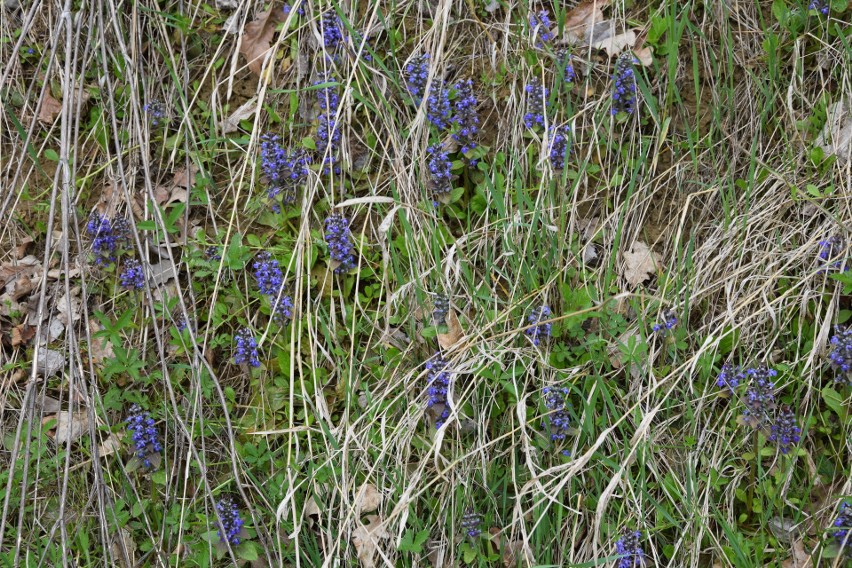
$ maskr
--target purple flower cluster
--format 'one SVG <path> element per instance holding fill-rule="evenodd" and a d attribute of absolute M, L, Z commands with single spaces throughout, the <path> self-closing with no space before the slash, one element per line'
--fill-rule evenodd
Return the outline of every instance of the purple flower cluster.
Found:
<path fill-rule="evenodd" d="M 160 123 L 166 116 L 165 106 L 158 100 L 153 100 L 143 105 L 143 110 L 149 118 L 151 126 L 158 127 Z"/>
<path fill-rule="evenodd" d="M 436 429 L 441 427 L 445 422 L 449 416 L 450 412 L 447 398 L 451 373 L 446 370 L 448 362 L 444 359 L 440 353 L 438 353 L 426 363 L 427 375 L 427 380 L 428 408 L 433 408 L 435 411 L 440 413 L 437 418 L 435 424 Z"/>
<path fill-rule="evenodd" d="M 443 87 L 443 81 L 438 85 L 433 85 L 427 100 L 427 119 L 437 128 L 442 130 L 448 127 L 450 118 L 451 107 L 448 90 Z"/>
<path fill-rule="evenodd" d="M 776 406 L 774 390 L 775 386 L 773 380 L 777 375 L 777 371 L 762 364 L 756 368 L 746 369 L 745 376 L 751 381 L 746 393 L 745 408 L 743 412 L 743 421 L 751 427 L 756 428 L 764 427 L 771 422 L 771 418 Z"/>
<path fill-rule="evenodd" d="M 782 454 L 788 454 L 792 446 L 800 441 L 801 429 L 798 427 L 795 415 L 789 405 L 783 405 L 780 410 L 775 421 L 772 425 L 769 440 L 775 443 Z"/>
<path fill-rule="evenodd" d="M 525 126 L 529 129 L 533 129 L 538 126 L 545 127 L 548 91 L 535 76 L 525 88 L 527 95 L 527 111 L 523 118 Z"/>
<path fill-rule="evenodd" d="M 283 6 L 283 10 L 285 14 L 286 15 L 287 15 L 292 11 L 292 7 L 289 3 L 285 3 Z M 303 16 L 306 14 L 305 13 L 303 5 L 300 5 L 296 12 L 298 16 Z"/>
<path fill-rule="evenodd" d="M 449 298 L 442 294 L 437 294 L 434 300 L 433 307 L 433 321 L 437 326 L 446 325 L 446 317 L 449 313 L 450 305 Z"/>
<path fill-rule="evenodd" d="M 550 19 L 549 14 L 545 9 L 541 11 L 531 13 L 529 17 L 529 23 L 531 34 L 537 48 L 542 48 L 552 40 L 554 36 L 551 31 L 553 25 Z"/>
<path fill-rule="evenodd" d="M 831 367 L 836 371 L 835 382 L 842 383 L 852 386 L 852 327 L 836 326 L 835 333 L 830 340 L 831 350 L 828 356 Z"/>
<path fill-rule="evenodd" d="M 256 340 L 248 328 L 242 328 L 234 336 L 236 347 L 234 358 L 235 364 L 241 364 L 246 363 L 255 368 L 260 367 L 260 363 L 258 351 L 258 345 Z"/>
<path fill-rule="evenodd" d="M 351 235 L 348 219 L 339 214 L 330 214 L 325 221 L 325 233 L 324 237 L 327 244 L 331 259 L 337 263 L 334 272 L 339 274 L 348 272 L 356 267 L 356 259 L 354 253 L 354 247 L 351 240 Z"/>
<path fill-rule="evenodd" d="M 310 159 L 307 153 L 299 148 L 289 151 L 282 146 L 280 136 L 267 134 L 262 138 L 261 147 L 261 168 L 269 184 L 267 194 L 270 199 L 274 199 L 281 194 L 282 203 L 287 204 L 293 203 L 296 198 L 296 188 L 304 182 L 308 176 Z M 272 209 L 278 209 L 279 205 L 275 204 Z"/>
<path fill-rule="evenodd" d="M 127 429 L 131 436 L 134 446 L 134 453 L 144 465 L 149 470 L 152 466 L 152 459 L 159 455 L 163 448 L 159 440 L 158 432 L 155 427 L 155 422 L 150 416 L 149 412 L 142 410 L 138 405 L 134 404 L 130 409 L 130 413 L 126 419 Z"/>
<path fill-rule="evenodd" d="M 206 259 L 211 262 L 215 261 L 219 261 L 222 259 L 219 247 L 215 245 L 210 245 L 205 249 L 204 254 Z"/>
<path fill-rule="evenodd" d="M 254 277 L 257 283 L 260 293 L 266 295 L 274 295 L 278 293 L 283 283 L 283 275 L 279 265 L 278 261 L 272 258 L 269 252 L 264 251 L 260 253 L 253 265 L 254 271 Z"/>
<path fill-rule="evenodd" d="M 432 195 L 440 195 L 449 193 L 452 189 L 452 185 L 451 162 L 447 154 L 443 149 L 443 145 L 439 143 L 428 147 L 426 151 L 427 157 L 427 165 L 429 172 L 429 187 Z"/>
<path fill-rule="evenodd" d="M 319 21 L 319 27 L 325 49 L 331 51 L 336 49 L 344 40 L 344 29 L 342 21 L 333 9 L 329 9 L 323 13 Z"/>
<path fill-rule="evenodd" d="M 821 273 L 828 269 L 833 270 L 841 270 L 843 267 L 843 258 L 841 258 L 846 248 L 846 242 L 843 236 L 839 235 L 834 235 L 818 243 L 819 249 L 819 258 L 826 263 L 826 269 L 820 270 Z"/>
<path fill-rule="evenodd" d="M 825 0 L 811 0 L 808 6 L 808 10 L 814 10 L 820 12 L 822 15 L 827 16 L 830 10 L 830 4 Z"/>
<path fill-rule="evenodd" d="M 332 170 L 336 173 L 341 172 L 337 163 L 337 154 L 341 139 L 341 129 L 335 118 L 340 101 L 336 85 L 331 85 L 318 90 L 318 102 L 322 113 L 317 117 L 318 123 L 316 149 L 319 155 L 323 157 L 324 170 L 327 174 Z M 322 85 L 328 83 L 331 79 L 323 76 L 315 85 Z"/>
<path fill-rule="evenodd" d="M 641 546 L 641 541 L 642 535 L 641 531 L 634 531 L 627 528 L 623 529 L 621 538 L 616 543 L 616 552 L 620 557 L 617 566 L 619 568 L 633 568 L 645 566 L 644 552 Z"/>
<path fill-rule="evenodd" d="M 551 167 L 555 170 L 564 170 L 566 157 L 570 152 L 570 128 L 568 125 L 556 126 L 554 125 L 550 127 L 549 156 Z"/>
<path fill-rule="evenodd" d="M 460 525 L 468 538 L 475 539 L 482 533 L 479 527 L 481 523 L 481 517 L 472 508 L 468 508 L 462 517 Z"/>
<path fill-rule="evenodd" d="M 563 75 L 563 79 L 565 83 L 570 83 L 574 81 L 576 74 L 573 64 L 573 60 L 572 56 L 568 50 L 561 50 L 558 57 L 559 65 Z"/>
<path fill-rule="evenodd" d="M 611 114 L 614 116 L 622 112 L 627 114 L 631 114 L 636 110 L 637 92 L 634 66 L 637 61 L 630 51 L 625 51 L 616 61 L 614 70 Z"/>
<path fill-rule="evenodd" d="M 722 367 L 716 383 L 719 388 L 726 389 L 732 392 L 738 387 L 740 383 L 745 377 L 740 366 L 734 365 L 727 361 Z"/>
<path fill-rule="evenodd" d="M 444 88 L 442 79 L 436 77 L 431 86 L 426 103 L 427 118 L 437 129 L 446 129 L 450 121 L 451 106 L 448 90 Z M 415 105 L 420 105 L 426 92 L 426 86 L 428 81 L 430 58 L 429 54 L 421 54 L 410 61 L 404 68 L 404 75 L 407 89 Z"/>
<path fill-rule="evenodd" d="M 219 519 L 219 526 L 218 535 L 222 543 L 237 547 L 241 542 L 240 535 L 244 526 L 244 522 L 240 516 L 239 509 L 232 497 L 226 496 L 219 501 L 216 505 L 216 512 Z"/>
<path fill-rule="evenodd" d="M 653 325 L 653 333 L 664 336 L 676 326 L 678 322 L 676 314 L 674 310 L 668 309 L 661 314 L 661 321 Z"/>
<path fill-rule="evenodd" d="M 404 66 L 404 77 L 408 91 L 416 105 L 420 104 L 425 93 L 428 79 L 430 57 L 428 53 L 418 55 Z"/>
<path fill-rule="evenodd" d="M 120 283 L 123 288 L 132 290 L 134 289 L 138 290 L 144 288 L 145 282 L 145 274 L 142 264 L 137 260 L 131 259 L 124 262 L 124 268 L 120 275 Z"/>
<path fill-rule="evenodd" d="M 852 556 L 852 503 L 844 502 L 840 507 L 837 519 L 834 521 L 833 526 L 836 530 L 831 533 L 836 542 L 841 548 L 847 556 Z"/>
<path fill-rule="evenodd" d="M 452 118 L 454 129 L 452 136 L 461 146 L 461 152 L 465 154 L 477 147 L 476 141 L 479 131 L 479 119 L 476 107 L 478 103 L 474 93 L 472 80 L 465 80 L 458 83 L 455 88 L 456 96 L 454 103 L 454 114 Z"/>
<path fill-rule="evenodd" d="M 96 265 L 101 266 L 108 266 L 114 263 L 124 247 L 129 244 L 129 226 L 124 218 L 110 219 L 104 215 L 93 213 L 89 218 L 86 229 L 88 235 L 91 239 Z"/>
<path fill-rule="evenodd" d="M 535 346 L 539 346 L 542 339 L 550 336 L 552 327 L 552 323 L 538 323 L 546 319 L 551 316 L 551 311 L 548 306 L 544 305 L 533 310 L 528 319 L 529 324 L 533 326 L 525 330 L 525 334 L 529 336 Z"/>
<path fill-rule="evenodd" d="M 543 389 L 544 399 L 544 403 L 548 413 L 544 420 L 545 425 L 549 431 L 551 441 L 555 442 L 560 441 L 565 439 L 570 425 L 570 417 L 568 411 L 567 399 L 569 392 L 568 387 L 556 388 L 546 387 Z"/>

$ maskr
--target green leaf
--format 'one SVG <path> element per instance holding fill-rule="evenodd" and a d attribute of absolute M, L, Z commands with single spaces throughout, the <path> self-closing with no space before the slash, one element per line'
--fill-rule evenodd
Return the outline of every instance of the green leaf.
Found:
<path fill-rule="evenodd" d="M 316 150 L 316 145 L 314 140 L 310 137 L 304 137 L 302 140 L 302 145 L 306 148 L 312 150 Z"/>
<path fill-rule="evenodd" d="M 46 149 L 44 152 L 44 157 L 48 160 L 55 162 L 59 162 L 59 157 L 56 151 L 52 149 Z"/>
<path fill-rule="evenodd" d="M 236 550 L 236 554 L 238 558 L 248 561 L 254 561 L 258 559 L 259 555 L 255 543 L 251 542 L 244 542 L 238 546 Z"/>
<path fill-rule="evenodd" d="M 151 478 L 154 483 L 158 485 L 166 485 L 167 481 L 167 475 L 165 470 L 158 470 L 151 475 Z"/>
<path fill-rule="evenodd" d="M 407 531 L 403 537 L 398 548 L 399 551 L 404 551 L 416 553 L 422 553 L 422 545 L 428 537 L 429 531 L 425 529 L 415 534 L 413 530 Z"/>
<path fill-rule="evenodd" d="M 847 420 L 848 415 L 848 411 L 843 403 L 844 399 L 840 393 L 830 386 L 826 386 L 822 391 L 822 397 L 826 405 L 844 422 Z"/>

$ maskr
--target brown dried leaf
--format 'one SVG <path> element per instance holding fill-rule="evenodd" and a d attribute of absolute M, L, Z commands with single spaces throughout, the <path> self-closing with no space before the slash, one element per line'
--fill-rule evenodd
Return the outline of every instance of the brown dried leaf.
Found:
<path fill-rule="evenodd" d="M 58 318 L 66 327 L 80 319 L 81 315 L 82 300 L 80 298 L 81 287 L 75 287 L 70 290 L 70 294 L 66 293 L 59 298 L 56 303 L 56 309 L 58 313 Z"/>
<path fill-rule="evenodd" d="M 286 15 L 281 7 L 273 5 L 270 10 L 259 14 L 257 19 L 246 24 L 244 30 L 239 51 L 247 59 L 249 70 L 256 74 L 260 75 L 265 57 L 270 50 L 271 43 L 278 24 L 284 21 Z"/>
<path fill-rule="evenodd" d="M 797 539 L 792 544 L 791 557 L 781 562 L 781 568 L 810 568 L 812 565 L 811 557 L 805 550 L 804 545 L 801 539 Z"/>
<path fill-rule="evenodd" d="M 623 275 L 625 279 L 630 285 L 635 286 L 640 285 L 649 278 L 656 273 L 658 267 L 654 254 L 650 248 L 643 242 L 636 240 L 628 251 L 623 253 L 624 264 L 623 269 Z"/>
<path fill-rule="evenodd" d="M 75 441 L 84 435 L 88 430 L 88 413 L 84 411 L 78 412 L 64 411 L 54 415 L 44 417 L 42 421 L 43 425 L 51 421 L 56 420 L 56 424 L 53 430 L 48 433 L 57 445 Z"/>
<path fill-rule="evenodd" d="M 121 448 L 121 443 L 117 435 L 113 433 L 108 436 L 98 447 L 99 455 L 103 457 L 110 455 L 117 452 Z"/>
<path fill-rule="evenodd" d="M 369 483 L 365 483 L 360 489 L 356 498 L 355 509 L 357 515 L 376 511 L 381 504 L 382 500 L 382 494 L 377 490 L 375 486 Z"/>
<path fill-rule="evenodd" d="M 57 116 L 61 113 L 62 107 L 62 103 L 58 101 L 50 94 L 49 89 L 45 89 L 44 91 L 38 116 L 38 120 L 43 123 L 48 125 L 53 124 Z"/>
<path fill-rule="evenodd" d="M 33 245 L 34 241 L 33 237 L 26 236 L 19 241 L 17 245 L 15 250 L 16 254 L 16 258 L 20 259 L 27 255 L 29 248 Z"/>
<path fill-rule="evenodd" d="M 25 324 L 15 326 L 12 330 L 12 347 L 16 348 L 26 344 L 35 336 L 36 328 Z"/>
<path fill-rule="evenodd" d="M 183 167 L 176 171 L 172 179 L 169 183 L 161 185 L 155 188 L 154 193 L 155 200 L 159 205 L 163 206 L 175 203 L 187 203 L 189 190 L 194 186 L 195 178 L 199 168 L 192 164 L 189 169 Z"/>
<path fill-rule="evenodd" d="M 595 23 L 603 22 L 603 16 L 602 9 L 609 4 L 609 0 L 586 0 L 566 14 L 564 29 L 566 34 L 564 40 L 570 43 L 574 44 L 586 42 L 591 35 L 590 33 L 594 28 Z"/>
<path fill-rule="evenodd" d="M 94 334 L 102 329 L 98 322 L 90 318 L 89 323 L 90 334 L 92 335 L 91 343 L 89 347 L 89 353 L 94 364 L 98 364 L 106 360 L 114 358 L 114 353 L 112 343 L 107 339 L 99 337 L 94 337 Z"/>
<path fill-rule="evenodd" d="M 308 520 L 309 526 L 313 525 L 316 519 L 318 521 L 321 517 L 321 511 L 316 501 L 313 496 L 310 496 L 305 504 L 304 511 L 304 515 Z"/>
<path fill-rule="evenodd" d="M 15 279 L 25 276 L 30 276 L 37 272 L 42 263 L 34 255 L 29 255 L 19 260 L 0 264 L 0 287 L 6 286 L 10 282 Z"/>
<path fill-rule="evenodd" d="M 814 143 L 822 148 L 826 155 L 832 154 L 837 156 L 840 166 L 852 159 L 852 104 L 841 101 L 829 106 L 826 123 Z"/>
<path fill-rule="evenodd" d="M 646 46 L 642 47 L 638 47 L 634 46 L 633 53 L 636 58 L 642 66 L 649 67 L 653 62 L 653 56 L 650 48 Z"/>
<path fill-rule="evenodd" d="M 375 561 L 375 557 L 378 547 L 379 541 L 387 538 L 390 536 L 385 529 L 379 516 L 375 515 L 371 515 L 367 517 L 368 525 L 360 525 L 352 531 L 352 542 L 361 566 L 365 568 L 372 568 L 376 566 Z"/>
<path fill-rule="evenodd" d="M 593 43 L 592 47 L 596 49 L 601 49 L 607 52 L 608 57 L 615 57 L 627 48 L 631 48 L 635 45 L 637 38 L 636 33 L 632 30 L 627 30 L 626 32 L 615 35 L 611 35 L 600 41 Z"/>
<path fill-rule="evenodd" d="M 124 568 L 129 568 L 136 565 L 136 552 L 137 546 L 130 533 L 127 529 L 123 528 L 121 530 L 113 534 L 111 547 L 114 558 L 117 559 L 118 565 Z"/>
<path fill-rule="evenodd" d="M 455 311 L 451 309 L 446 317 L 448 330 L 446 334 L 437 334 L 437 339 L 439 344 L 442 349 L 448 349 L 458 342 L 463 336 L 463 331 Z"/>
<path fill-rule="evenodd" d="M 222 124 L 222 131 L 224 135 L 238 130 L 240 121 L 249 119 L 250 117 L 254 116 L 258 108 L 258 101 L 256 96 L 254 96 L 234 111 Z"/>

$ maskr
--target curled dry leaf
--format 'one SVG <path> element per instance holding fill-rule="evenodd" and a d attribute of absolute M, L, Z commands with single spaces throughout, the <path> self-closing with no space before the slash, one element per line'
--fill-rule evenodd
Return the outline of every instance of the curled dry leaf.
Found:
<path fill-rule="evenodd" d="M 38 116 L 38 120 L 43 123 L 48 125 L 53 124 L 57 116 L 61 113 L 62 107 L 62 103 L 57 100 L 50 94 L 49 89 L 45 89 L 44 91 Z"/>
<path fill-rule="evenodd" d="M 270 50 L 273 37 L 276 32 L 276 26 L 285 20 L 286 14 L 280 6 L 273 5 L 271 9 L 258 15 L 257 19 L 246 24 L 244 30 L 239 48 L 240 52 L 247 60 L 249 69 L 255 74 L 260 75 L 265 57 Z"/>
<path fill-rule="evenodd" d="M 162 206 L 177 203 L 187 203 L 189 191 L 194 185 L 195 181 L 195 177 L 198 171 L 198 167 L 192 164 L 189 168 L 183 167 L 177 170 L 169 183 L 158 186 L 154 191 L 155 201 Z"/>
<path fill-rule="evenodd" d="M 593 43 L 592 47 L 596 49 L 601 49 L 605 51 L 609 57 L 615 57 L 626 49 L 631 48 L 635 45 L 637 38 L 636 33 L 632 30 L 628 30 L 623 33 L 610 35 L 604 39 Z"/>
<path fill-rule="evenodd" d="M 355 509 L 358 515 L 371 512 L 376 511 L 381 504 L 382 500 L 382 494 L 377 490 L 375 486 L 369 483 L 365 483 L 359 490 L 356 498 Z"/>
<path fill-rule="evenodd" d="M 223 135 L 237 131 L 239 128 L 239 124 L 242 120 L 246 120 L 255 115 L 258 108 L 258 101 L 257 96 L 254 96 L 234 111 L 222 124 L 222 129 Z"/>
<path fill-rule="evenodd" d="M 588 43 L 594 29 L 595 24 L 603 21 L 603 16 L 602 9 L 609 4 L 609 0 L 585 0 L 572 10 L 566 14 L 564 27 L 565 33 L 563 41 L 573 44 Z"/>
<path fill-rule="evenodd" d="M 121 443 L 117 435 L 113 433 L 108 436 L 98 447 L 98 452 L 101 457 L 105 457 L 117 452 L 121 448 Z"/>
<path fill-rule="evenodd" d="M 821 147 L 826 155 L 836 155 L 841 166 L 852 159 L 852 103 L 840 101 L 830 106 L 827 115 L 827 119 L 823 129 L 815 141 L 815 145 Z"/>
<path fill-rule="evenodd" d="M 658 267 L 656 258 L 651 249 L 644 242 L 636 240 L 629 250 L 623 253 L 624 266 L 623 267 L 623 275 L 626 281 L 632 286 L 636 286 L 640 285 L 657 272 Z"/>
<path fill-rule="evenodd" d="M 67 327 L 70 323 L 77 322 L 81 317 L 82 300 L 80 298 L 81 287 L 75 287 L 70 290 L 70 293 L 65 293 L 57 300 L 56 307 L 59 321 Z"/>
<path fill-rule="evenodd" d="M 50 416 L 46 416 L 42 422 L 43 425 L 54 420 L 56 421 L 55 427 L 47 434 L 59 445 L 75 441 L 81 437 L 87 432 L 89 423 L 88 417 L 88 413 L 84 411 L 74 412 L 68 411 L 64 411 Z"/>
<path fill-rule="evenodd" d="M 319 507 L 316 501 L 312 495 L 307 500 L 305 504 L 304 511 L 304 515 L 308 520 L 309 526 L 313 524 L 315 520 L 319 520 L 321 516 L 321 512 Z"/>
<path fill-rule="evenodd" d="M 360 524 L 353 530 L 351 539 L 361 566 L 365 568 L 372 568 L 376 566 L 375 561 L 375 557 L 378 547 L 380 541 L 390 536 L 385 529 L 379 516 L 375 515 L 371 515 L 367 517 L 368 523 L 367 525 Z"/>
<path fill-rule="evenodd" d="M 451 309 L 448 314 L 446 319 L 448 329 L 447 333 L 441 334 L 437 334 L 437 339 L 439 344 L 442 349 L 448 349 L 457 343 L 463 336 L 463 331 L 455 311 Z"/>

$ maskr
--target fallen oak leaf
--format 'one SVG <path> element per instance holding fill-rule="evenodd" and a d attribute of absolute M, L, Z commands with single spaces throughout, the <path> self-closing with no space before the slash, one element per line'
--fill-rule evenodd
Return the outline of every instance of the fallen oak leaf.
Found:
<path fill-rule="evenodd" d="M 379 541 L 387 538 L 390 536 L 385 529 L 379 515 L 369 515 L 367 518 L 369 524 L 365 525 L 360 524 L 353 530 L 351 539 L 361 566 L 365 568 L 375 568 L 375 555 L 378 549 Z"/>
<path fill-rule="evenodd" d="M 41 425 L 45 425 L 51 421 L 55 420 L 56 424 L 52 430 L 47 435 L 52 438 L 57 445 L 65 444 L 76 440 L 83 436 L 88 430 L 88 413 L 83 411 L 78 412 L 64 411 L 53 415 L 44 417 Z"/>
<path fill-rule="evenodd" d="M 636 240 L 633 244 L 630 249 L 622 254 L 624 262 L 623 271 L 623 275 L 625 279 L 631 286 L 639 286 L 657 272 L 658 267 L 656 259 L 651 249 L 644 242 Z"/>
<path fill-rule="evenodd" d="M 381 504 L 383 498 L 381 493 L 376 488 L 373 484 L 367 483 L 361 486 L 356 497 L 355 510 L 358 515 L 371 512 L 376 511 Z"/>
<path fill-rule="evenodd" d="M 50 94 L 49 89 L 45 89 L 42 97 L 41 104 L 38 116 L 38 120 L 43 123 L 49 125 L 53 123 L 62 110 L 62 103 L 57 100 Z"/>
<path fill-rule="evenodd" d="M 274 6 L 265 12 L 261 12 L 255 20 L 246 24 L 243 33 L 239 49 L 240 53 L 246 58 L 249 69 L 255 74 L 260 75 L 266 55 L 271 50 L 271 43 L 278 24 L 284 21 L 287 15 L 280 6 Z"/>

